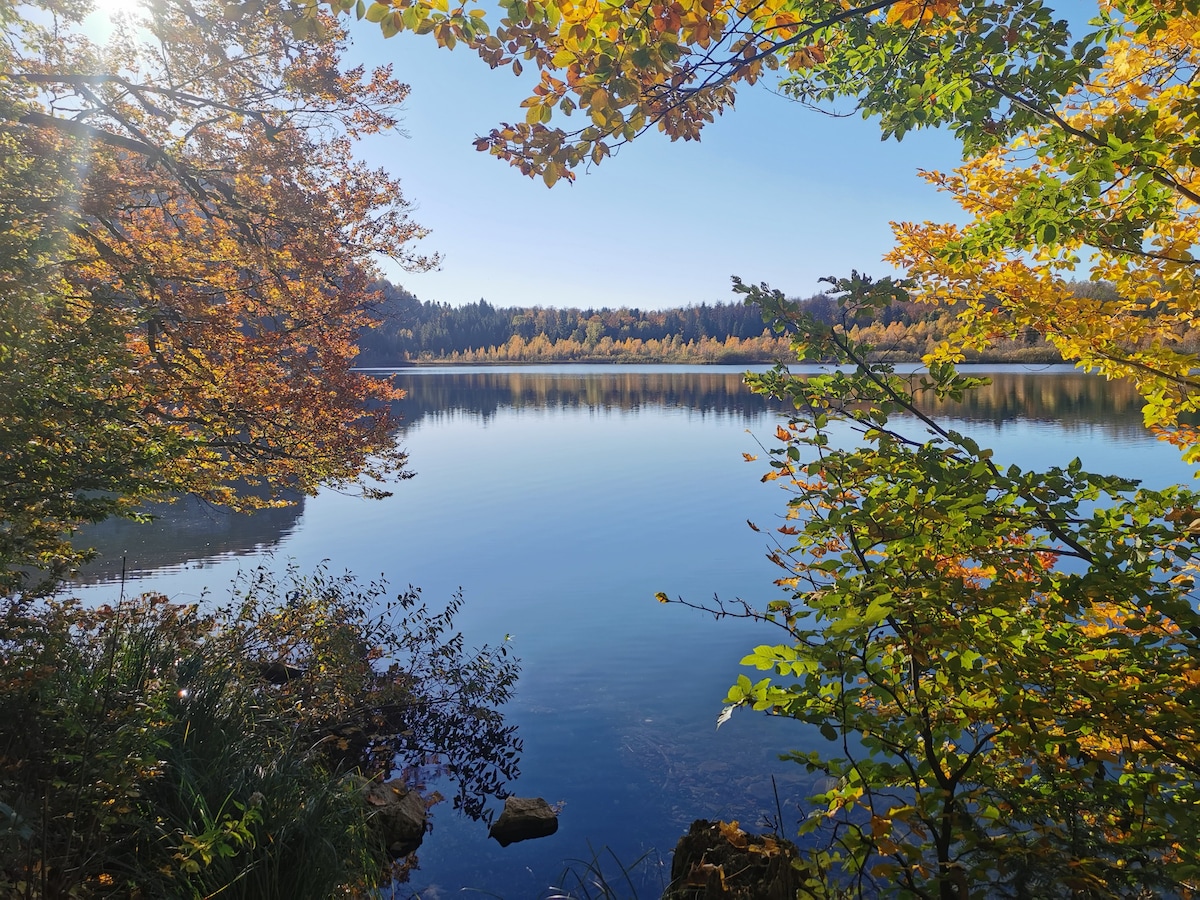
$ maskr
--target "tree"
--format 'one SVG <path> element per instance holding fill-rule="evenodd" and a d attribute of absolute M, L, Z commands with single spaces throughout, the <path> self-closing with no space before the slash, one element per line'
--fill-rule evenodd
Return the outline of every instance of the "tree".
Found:
<path fill-rule="evenodd" d="M 791 494 L 784 523 L 775 529 L 771 559 L 785 571 L 776 582 L 785 595 L 760 609 L 736 603 L 708 611 L 772 622 L 785 632 L 781 644 L 759 646 L 741 662 L 770 674 L 757 682 L 742 674 L 730 691 L 722 720 L 741 705 L 810 723 L 833 747 L 788 756 L 828 778 L 828 788 L 814 797 L 801 832 L 827 837 L 808 858 L 809 896 L 893 894 L 948 899 L 981 895 L 1013 898 L 1183 896 L 1195 891 L 1200 856 L 1195 805 L 1200 799 L 1200 717 L 1193 700 L 1200 677 L 1200 623 L 1194 578 L 1200 495 L 1179 487 L 1147 491 L 1131 480 L 1085 472 L 1077 460 L 1041 473 L 1000 466 L 974 440 L 941 426 L 927 411 L 934 398 L 957 398 L 980 383 L 942 362 L 910 377 L 868 360 L 869 347 L 850 340 L 845 324 L 826 325 L 798 311 L 777 292 L 739 285 L 790 335 L 799 361 L 832 360 L 843 367 L 800 379 L 781 369 L 748 379 L 755 391 L 786 401 L 798 411 L 778 432 L 766 481 L 779 481 Z M 856 277 L 836 282 L 837 298 L 849 317 L 903 296 L 895 284 Z"/>
<path fill-rule="evenodd" d="M 0 137 L 0 175 L 5 189 L 0 194 L 3 250 L 0 254 L 3 301 L 0 305 L 0 497 L 0 592 L 13 589 L 24 580 L 16 567 L 31 564 L 47 571 L 50 579 L 26 587 L 45 588 L 74 560 L 74 552 L 62 539 L 62 530 L 75 522 L 97 520 L 127 507 L 155 488 L 152 472 L 172 451 L 171 429 L 147 421 L 126 388 L 124 375 L 134 364 L 125 347 L 126 322 L 120 309 L 74 303 L 56 268 L 57 246 L 67 235 L 54 224 L 55 208 L 70 202 L 75 166 L 56 151 L 39 157 L 25 151 L 10 130 Z M 131 479 L 130 472 L 143 472 L 141 479 Z"/>
<path fill-rule="evenodd" d="M 350 157 L 357 138 L 395 126 L 394 109 L 408 93 L 385 69 L 369 73 L 340 66 L 345 34 L 330 19 L 318 16 L 299 31 L 273 10 L 254 21 L 226 19 L 213 3 L 165 0 L 147 5 L 144 18 L 120 27 L 102 48 L 86 37 L 79 23 L 87 8 L 76 4 L 2 5 L 0 128 L 4 311 L 0 321 L 0 359 L 4 360 L 0 453 L 0 590 L 34 587 L 22 566 L 59 572 L 77 556 L 60 536 L 80 523 L 132 510 L 142 498 L 183 490 L 238 507 L 262 502 L 236 485 L 267 485 L 273 503 L 281 489 L 311 492 L 320 484 L 354 485 L 375 496 L 370 478 L 402 473 L 404 457 L 391 441 L 390 385 L 352 371 L 358 330 L 370 324 L 372 255 L 380 252 L 418 269 L 432 263 L 407 248 L 423 231 L 409 220 L 398 182 Z"/>
<path fill-rule="evenodd" d="M 331 5 L 378 23 L 386 37 L 407 30 L 430 34 L 444 47 L 466 44 L 494 67 L 509 67 L 519 74 L 526 63 L 537 67 L 541 80 L 525 103 L 525 122 L 497 127 L 477 145 L 552 184 L 579 166 L 602 161 L 616 147 L 655 127 L 674 139 L 698 139 L 705 124 L 732 105 L 738 87 L 785 74 L 782 89 L 808 104 L 849 99 L 864 115 L 880 117 L 885 135 L 901 136 L 917 127 L 951 125 L 970 151 L 994 145 L 1035 122 L 1101 61 L 1101 46 L 1071 51 L 1067 26 L 1037 0 L 1000 4 L 978 0 L 879 0 L 854 4 L 817 0 L 772 0 L 755 4 L 723 0 L 650 0 L 621 4 L 504 0 L 500 22 L 492 32 L 483 9 L 437 0 L 391 0 L 369 4 L 342 0 Z M 1145 23 L 1170 12 L 1148 3 L 1123 4 Z M 550 125 L 553 119 L 579 112 L 590 121 L 575 130 Z"/>
<path fill-rule="evenodd" d="M 1200 240 L 1200 143 L 1196 138 L 1200 50 L 1195 39 L 1200 17 L 1192 10 L 1166 8 L 1140 29 L 1127 26 L 1116 33 L 1105 46 L 1105 65 L 1073 88 L 1054 111 L 1006 144 L 994 146 L 952 174 L 925 173 L 930 181 L 953 195 L 970 218 L 965 226 L 897 224 L 897 247 L 889 258 L 915 278 L 915 295 L 925 303 L 952 304 L 958 311 L 960 329 L 938 358 L 957 359 L 955 349 L 1031 330 L 1046 336 L 1065 357 L 1109 377 L 1130 379 L 1146 399 L 1145 422 L 1185 451 L 1188 459 L 1200 458 L 1200 433 L 1187 416 L 1200 408 L 1194 342 L 1200 291 L 1200 264 L 1193 255 Z M 1069 280 L 1082 267 L 1101 291 L 1081 291 Z"/>

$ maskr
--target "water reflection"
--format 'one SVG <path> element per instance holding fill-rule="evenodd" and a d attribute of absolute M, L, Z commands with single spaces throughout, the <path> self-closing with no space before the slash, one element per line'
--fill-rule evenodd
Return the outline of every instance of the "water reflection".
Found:
<path fill-rule="evenodd" d="M 409 425 L 428 417 L 458 411 L 490 419 L 503 409 L 609 409 L 676 408 L 735 416 L 751 421 L 770 410 L 783 409 L 782 405 L 747 391 L 742 367 L 682 368 L 546 368 L 518 367 L 514 368 L 408 369 L 397 372 L 397 383 L 407 394 L 396 410 Z M 1113 383 L 1066 367 L 989 369 L 966 367 L 967 371 L 991 378 L 991 383 L 967 395 L 961 402 L 947 401 L 937 406 L 938 413 L 952 418 L 997 423 L 1022 419 L 1035 421 L 1141 431 L 1140 398 L 1128 383 Z"/>
<path fill-rule="evenodd" d="M 961 402 L 947 401 L 936 408 L 940 414 L 969 421 L 982 421 L 997 424 L 1022 420 L 1057 423 L 1068 428 L 1081 426 L 1105 428 L 1120 437 L 1144 436 L 1141 398 L 1128 382 L 1109 382 L 1097 376 L 1071 370 L 1051 369 L 1043 372 L 1012 371 L 978 371 L 991 379 L 991 383 L 965 395 Z"/>
<path fill-rule="evenodd" d="M 462 370 L 403 370 L 398 374 L 397 385 L 406 391 L 406 398 L 395 407 L 407 424 L 417 424 L 426 417 L 455 413 L 473 414 L 487 421 L 505 409 L 563 410 L 580 408 L 631 411 L 646 408 L 679 408 L 704 414 L 715 413 L 738 416 L 748 421 L 759 417 L 770 407 L 765 399 L 750 393 L 745 387 L 742 368 L 699 369 L 669 368 L 654 369 L 609 367 L 597 369 L 547 368 L 494 368 Z"/>
<path fill-rule="evenodd" d="M 304 497 L 297 495 L 291 505 L 244 514 L 217 507 L 193 497 L 183 497 L 172 503 L 149 504 L 144 510 L 153 520 L 145 523 L 115 518 L 81 529 L 75 540 L 76 545 L 95 548 L 97 557 L 80 569 L 77 579 L 80 583 L 112 583 L 121 580 L 123 569 L 128 578 L 159 569 L 180 567 L 190 564 L 202 568 L 207 560 L 254 554 L 276 546 L 291 533 L 304 511 Z"/>
<path fill-rule="evenodd" d="M 425 422 L 463 414 L 489 422 L 505 411 L 615 410 L 651 414 L 666 410 L 733 418 L 749 426 L 767 415 L 783 411 L 783 405 L 751 393 L 745 386 L 743 367 L 635 367 L 559 366 L 400 370 L 395 379 L 407 395 L 395 408 L 403 421 L 400 436 Z M 291 533 L 305 508 L 302 496 L 294 505 L 247 514 L 232 513 L 191 498 L 147 508 L 154 520 L 150 525 L 115 519 L 82 530 L 78 543 L 98 549 L 99 557 L 80 572 L 81 583 L 110 582 L 120 579 L 124 560 L 130 574 L 188 565 L 203 567 L 208 561 L 255 553 L 279 545 Z M 1144 438 L 1138 395 L 1127 383 L 1113 383 L 1063 367 L 1031 371 L 1023 368 L 973 370 L 990 378 L 992 383 L 955 402 L 949 400 L 936 408 L 939 414 L 956 420 L 995 424 L 1022 422 L 1052 423 L 1067 431 L 1087 428 L 1105 440 L 1123 442 Z"/>

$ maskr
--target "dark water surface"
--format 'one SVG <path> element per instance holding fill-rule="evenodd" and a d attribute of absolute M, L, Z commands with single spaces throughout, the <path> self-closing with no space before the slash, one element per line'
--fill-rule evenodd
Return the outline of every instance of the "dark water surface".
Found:
<path fill-rule="evenodd" d="M 777 811 L 772 775 L 789 829 L 814 777 L 775 758 L 780 751 L 816 747 L 823 739 L 807 726 L 741 712 L 718 731 L 714 721 L 743 654 L 774 637 L 772 631 L 654 602 L 656 590 L 693 600 L 741 597 L 760 605 L 778 596 L 763 539 L 745 521 L 771 526 L 787 501 L 776 485 L 760 483 L 767 456 L 748 464 L 741 457 L 768 443 L 781 413 L 743 387 L 741 367 L 423 368 L 401 372 L 404 424 L 398 435 L 418 476 L 395 486 L 395 496 L 376 503 L 328 491 L 288 509 L 236 517 L 195 504 L 175 504 L 152 526 L 108 522 L 87 534 L 103 555 L 85 574 L 79 593 L 97 600 L 114 596 L 124 554 L 130 574 L 126 590 L 157 590 L 179 599 L 222 597 L 239 566 L 330 563 L 331 568 L 423 587 L 425 598 L 436 602 L 462 587 L 467 603 L 458 623 L 472 644 L 500 642 L 508 634 L 523 664 L 517 699 L 507 710 L 525 740 L 521 775 L 512 790 L 563 804 L 558 834 L 501 849 L 479 824 L 464 820 L 444 804 L 433 809 L 434 829 L 419 852 L 420 867 L 406 891 L 428 899 L 453 896 L 544 897 L 563 884 L 565 861 L 602 855 L 607 876 L 622 883 L 616 895 L 651 897 L 667 873 L 643 864 L 630 888 L 608 850 L 627 866 L 646 853 L 669 868 L 669 850 L 694 817 L 735 819 L 752 828 Z M 1094 471 L 1138 476 L 1155 485 L 1191 479 L 1175 452 L 1144 434 L 1136 394 L 1066 368 L 987 368 L 994 383 L 941 413 L 995 452 L 999 462 L 1031 467 L 1064 464 L 1077 455 Z"/>

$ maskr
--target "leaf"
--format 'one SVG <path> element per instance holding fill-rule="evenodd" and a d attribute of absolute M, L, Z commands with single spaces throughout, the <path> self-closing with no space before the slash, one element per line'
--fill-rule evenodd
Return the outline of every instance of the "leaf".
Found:
<path fill-rule="evenodd" d="M 716 728 L 718 729 L 730 719 L 735 708 L 735 705 L 728 705 L 723 708 L 716 721 Z"/>

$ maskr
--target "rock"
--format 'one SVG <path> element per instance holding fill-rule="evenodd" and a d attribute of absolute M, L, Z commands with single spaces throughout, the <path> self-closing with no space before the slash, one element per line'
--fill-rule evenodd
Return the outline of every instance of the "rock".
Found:
<path fill-rule="evenodd" d="M 385 783 L 372 782 L 365 788 L 365 799 L 373 812 L 372 821 L 381 834 L 386 845 L 396 859 L 405 856 L 416 850 L 420 845 L 426 832 L 427 812 L 425 802 L 417 791 L 408 789 L 402 780 L 396 780 Z"/>
<path fill-rule="evenodd" d="M 736 822 L 727 823 L 696 820 L 675 849 L 671 872 L 671 882 L 662 900 L 795 900 L 800 886 L 801 873 L 792 866 L 798 849 L 789 841 L 771 835 L 751 835 L 741 830 Z"/>
<path fill-rule="evenodd" d="M 557 814 L 544 799 L 508 797 L 501 815 L 489 830 L 489 834 L 503 846 L 520 841 L 547 836 L 555 833 L 558 828 Z"/>

